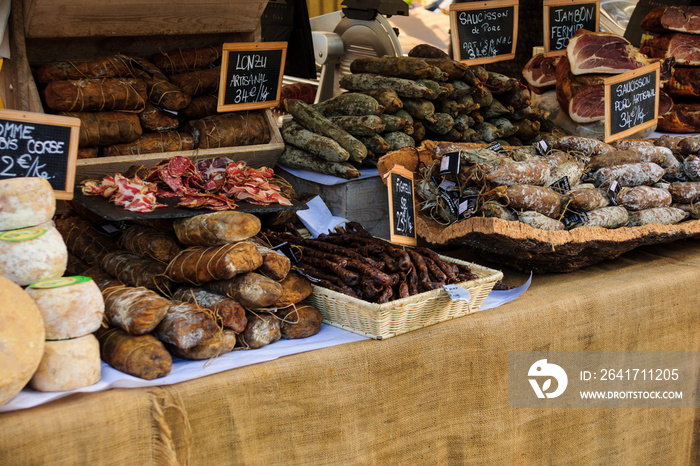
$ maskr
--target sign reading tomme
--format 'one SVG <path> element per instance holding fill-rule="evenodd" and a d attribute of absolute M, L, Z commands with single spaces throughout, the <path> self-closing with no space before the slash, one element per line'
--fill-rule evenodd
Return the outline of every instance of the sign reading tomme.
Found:
<path fill-rule="evenodd" d="M 46 178 L 54 189 L 56 198 L 63 200 L 72 200 L 73 193 L 80 125 L 80 118 L 26 112 L 14 110 L 0 110 L 0 179 L 6 179 L 24 177 L 39 177 Z"/>
<path fill-rule="evenodd" d="M 625 73 L 606 78 L 604 82 L 605 90 L 605 142 L 609 142 L 626 137 L 657 124 L 658 116 L 659 94 L 660 64 L 659 62 Z"/>
<path fill-rule="evenodd" d="M 276 107 L 279 102 L 286 56 L 287 42 L 265 42 L 263 43 L 227 43 L 223 45 L 222 66 L 218 99 L 217 111 L 222 112 Z"/>
<path fill-rule="evenodd" d="M 600 0 L 544 0 L 543 4 L 544 10 L 543 18 L 544 32 L 544 52 L 546 56 L 565 55 L 569 40 L 580 29 L 597 32 L 599 28 L 600 7 Z"/>
<path fill-rule="evenodd" d="M 491 1 L 450 4 L 450 22 L 452 45 L 456 61 L 465 61 L 471 64 L 485 64 L 514 58 L 517 40 L 519 0 L 493 0 Z"/>

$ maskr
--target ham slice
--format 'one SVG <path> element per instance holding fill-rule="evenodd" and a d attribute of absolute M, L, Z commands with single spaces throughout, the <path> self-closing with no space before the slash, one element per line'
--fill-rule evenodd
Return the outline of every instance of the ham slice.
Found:
<path fill-rule="evenodd" d="M 544 54 L 535 54 L 525 65 L 522 72 L 524 77 L 527 82 L 530 89 L 537 94 L 542 94 L 548 90 L 553 89 L 556 83 L 556 67 L 560 58 L 559 56 L 551 57 L 545 57 Z"/>
<path fill-rule="evenodd" d="M 694 102 L 675 102 L 669 113 L 658 119 L 657 131 L 677 133 L 691 133 L 700 132 L 700 103 Z"/>
<path fill-rule="evenodd" d="M 587 123 L 604 120 L 605 113 L 604 98 L 604 80 L 608 75 L 599 73 L 575 76 L 571 71 L 571 67 L 567 57 L 562 56 L 556 68 L 556 95 L 561 108 L 565 110 L 573 121 L 580 123 Z"/>
<path fill-rule="evenodd" d="M 673 97 L 700 97 L 700 68 L 692 67 L 687 67 L 675 66 L 673 72 L 673 74 L 670 80 L 665 84 L 663 88 L 667 93 Z"/>
<path fill-rule="evenodd" d="M 675 58 L 675 63 L 681 65 L 700 66 L 700 35 L 696 35 L 677 33 L 672 33 L 645 40 L 642 44 L 641 52 L 651 57 L 660 58 Z"/>
<path fill-rule="evenodd" d="M 624 38 L 611 33 L 601 32 L 593 32 L 583 29 L 579 29 L 570 40 L 567 49 L 567 55 L 571 68 L 571 72 L 575 75 L 594 73 L 619 74 L 642 67 L 650 63 L 648 59 L 644 56 Z"/>
<path fill-rule="evenodd" d="M 682 32 L 694 34 L 700 34 L 700 6 L 663 6 L 654 9 L 649 12 L 641 22 L 642 29 L 657 34 L 663 34 L 672 31 Z"/>

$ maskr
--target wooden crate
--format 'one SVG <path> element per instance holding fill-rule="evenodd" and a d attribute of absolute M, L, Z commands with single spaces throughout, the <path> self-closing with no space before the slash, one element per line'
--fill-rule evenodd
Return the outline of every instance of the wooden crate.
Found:
<path fill-rule="evenodd" d="M 382 182 L 379 176 L 352 180 L 334 185 L 325 185 L 309 181 L 294 175 L 282 169 L 278 174 L 289 181 L 296 193 L 308 193 L 317 194 L 328 204 L 332 214 L 339 217 L 358 222 L 374 236 L 389 239 L 390 235 L 388 200 L 387 188 Z"/>
<path fill-rule="evenodd" d="M 96 58 L 123 52 L 133 53 L 150 58 L 155 52 L 200 47 L 215 43 L 260 41 L 260 18 L 268 0 L 246 0 L 202 2 L 183 0 L 153 0 L 141 2 L 78 0 L 13 0 L 9 24 L 11 59 L 5 61 L 0 74 L 0 96 L 6 108 L 43 113 L 44 109 L 30 67 L 61 60 Z M 270 112 L 266 110 L 266 117 L 271 133 L 271 140 L 268 144 L 131 156 L 107 157 L 77 160 L 76 181 L 91 177 L 113 173 L 134 164 L 150 166 L 165 158 L 183 154 L 193 160 L 222 155 L 244 161 L 255 167 L 274 165 L 284 149 L 284 143 Z"/>

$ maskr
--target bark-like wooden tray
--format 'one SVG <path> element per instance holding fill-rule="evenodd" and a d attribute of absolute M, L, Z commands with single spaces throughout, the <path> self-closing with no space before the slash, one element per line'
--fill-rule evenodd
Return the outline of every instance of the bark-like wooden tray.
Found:
<path fill-rule="evenodd" d="M 687 220 L 675 225 L 652 224 L 636 227 L 625 227 L 611 230 L 598 227 L 582 227 L 565 231 L 547 231 L 534 228 L 520 222 L 491 218 L 475 217 L 447 226 L 442 225 L 423 215 L 416 215 L 416 233 L 431 245 L 457 245 L 496 263 L 503 264 L 524 272 L 531 271 L 535 273 L 558 272 L 568 272 L 603 261 L 613 259 L 626 252 L 641 246 L 665 243 L 688 238 L 700 238 L 700 220 Z"/>

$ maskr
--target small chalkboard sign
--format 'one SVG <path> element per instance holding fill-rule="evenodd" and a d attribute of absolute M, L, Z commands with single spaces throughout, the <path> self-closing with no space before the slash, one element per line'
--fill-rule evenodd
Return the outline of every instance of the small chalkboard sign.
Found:
<path fill-rule="evenodd" d="M 80 125 L 78 118 L 10 110 L 0 110 L 0 179 L 6 179 L 24 177 L 42 177 L 47 179 L 53 188 L 57 199 L 72 200 L 73 194 Z"/>
<path fill-rule="evenodd" d="M 659 99 L 659 85 L 660 65 L 659 62 L 625 73 L 606 78 L 604 82 L 605 90 L 605 142 L 610 142 L 628 136 L 657 124 Z"/>
<path fill-rule="evenodd" d="M 452 42 L 452 46 L 456 60 L 463 61 L 472 64 L 482 64 L 513 59 L 515 55 L 517 41 L 519 0 L 493 0 L 481 2 L 455 3 L 450 4 L 450 23 Z"/>
<path fill-rule="evenodd" d="M 276 107 L 279 103 L 288 42 L 264 42 L 262 43 L 225 43 L 223 47 L 222 62 L 218 100 L 217 111 L 222 112 Z"/>
<path fill-rule="evenodd" d="M 415 224 L 413 173 L 402 166 L 396 164 L 388 174 L 389 179 L 387 184 L 388 192 L 390 216 L 390 241 L 394 243 L 412 246 L 417 244 Z"/>
<path fill-rule="evenodd" d="M 594 32 L 599 31 L 600 11 L 600 0 L 544 0 L 543 4 L 544 10 L 543 18 L 544 30 L 544 56 L 551 56 L 564 55 L 570 38 L 581 28 Z"/>

